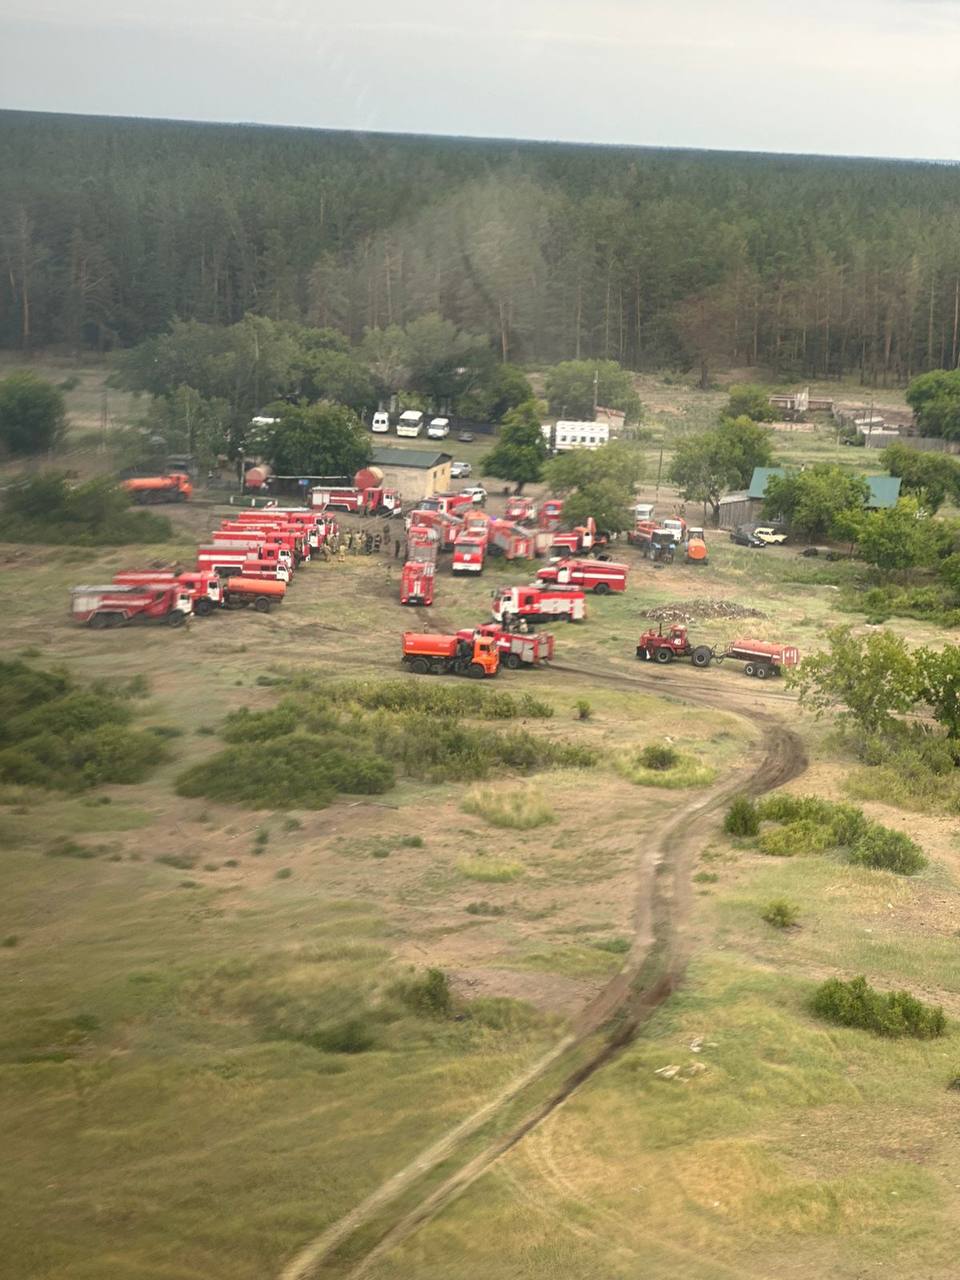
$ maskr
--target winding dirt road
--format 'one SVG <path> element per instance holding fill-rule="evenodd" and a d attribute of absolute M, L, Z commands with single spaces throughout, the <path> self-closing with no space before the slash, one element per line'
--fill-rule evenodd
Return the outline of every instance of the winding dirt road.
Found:
<path fill-rule="evenodd" d="M 632 947 L 620 971 L 579 1014 L 569 1035 L 487 1102 L 390 1178 L 345 1216 L 337 1220 L 283 1267 L 278 1280 L 361 1280 L 387 1251 L 400 1243 L 470 1187 L 499 1158 L 532 1131 L 587 1080 L 627 1046 L 650 1016 L 684 978 L 690 950 L 687 932 L 692 900 L 691 870 L 698 851 L 713 829 L 716 815 L 735 793 L 763 794 L 803 773 L 807 763 L 802 741 L 770 707 L 796 701 L 788 695 L 743 686 L 728 679 L 710 680 L 692 669 L 639 668 L 634 674 L 564 665 L 556 668 L 594 683 L 677 696 L 690 704 L 724 711 L 750 723 L 762 734 L 758 757 L 749 772 L 740 771 L 667 818 L 653 834 L 637 870 Z"/>

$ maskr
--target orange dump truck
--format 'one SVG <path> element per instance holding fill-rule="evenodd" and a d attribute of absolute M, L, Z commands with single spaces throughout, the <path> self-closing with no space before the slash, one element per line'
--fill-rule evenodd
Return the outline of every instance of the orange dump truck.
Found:
<path fill-rule="evenodd" d="M 169 474 L 144 477 L 134 477 L 124 480 L 121 485 L 131 496 L 133 502 L 140 505 L 185 501 L 191 497 L 193 490 L 188 475 L 178 472 Z"/>
<path fill-rule="evenodd" d="M 402 639 L 402 661 L 409 671 L 419 674 L 455 674 L 478 678 L 492 677 L 498 674 L 500 662 L 496 637 L 475 632 L 468 638 L 461 638 L 456 635 L 404 632 Z"/>

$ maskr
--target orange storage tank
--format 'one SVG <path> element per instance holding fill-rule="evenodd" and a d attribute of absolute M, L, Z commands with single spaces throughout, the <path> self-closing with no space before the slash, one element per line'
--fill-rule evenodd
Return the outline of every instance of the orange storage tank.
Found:
<path fill-rule="evenodd" d="M 708 551 L 707 546 L 704 540 L 700 538 L 690 538 L 686 545 L 685 557 L 688 562 L 706 564 L 708 561 Z"/>

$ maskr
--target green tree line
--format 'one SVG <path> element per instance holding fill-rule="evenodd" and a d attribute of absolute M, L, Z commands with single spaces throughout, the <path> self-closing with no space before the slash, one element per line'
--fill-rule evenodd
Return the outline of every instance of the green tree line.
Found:
<path fill-rule="evenodd" d="M 936 164 L 382 136 L 274 128 L 103 119 L 5 112 L 0 124 L 0 344 L 23 349 L 57 343 L 74 349 L 131 346 L 167 329 L 174 319 L 226 326 L 251 315 L 343 332 L 356 345 L 368 329 L 384 333 L 432 314 L 486 340 L 503 362 L 611 359 L 634 368 L 694 366 L 706 383 L 718 365 L 772 365 L 785 377 L 860 374 L 866 382 L 904 381 L 924 371 L 955 367 L 960 356 L 960 171 Z"/>

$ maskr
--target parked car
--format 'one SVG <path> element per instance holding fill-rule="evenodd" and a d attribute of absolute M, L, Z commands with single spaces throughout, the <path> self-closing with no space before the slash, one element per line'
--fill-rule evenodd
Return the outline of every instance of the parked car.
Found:
<path fill-rule="evenodd" d="M 767 545 L 762 539 L 756 536 L 752 526 L 746 525 L 739 526 L 730 533 L 730 540 L 736 544 L 748 547 L 759 548 Z"/>
<path fill-rule="evenodd" d="M 371 425 L 371 430 L 375 433 L 387 433 L 390 429 L 390 422 L 389 413 L 385 411 L 378 411 L 374 413 Z"/>
<path fill-rule="evenodd" d="M 480 506 L 484 505 L 488 496 L 486 489 L 481 485 L 463 488 L 460 492 L 465 495 L 469 495 L 475 505 Z"/>
<path fill-rule="evenodd" d="M 763 525 L 754 527 L 753 532 L 754 536 L 758 538 L 767 545 L 781 545 L 787 541 L 787 534 L 783 529 L 773 525 Z"/>
<path fill-rule="evenodd" d="M 457 438 L 458 442 L 465 443 L 471 443 L 475 441 L 475 436 L 472 432 L 463 431 L 458 434 Z"/>
<path fill-rule="evenodd" d="M 451 478 L 457 479 L 460 478 L 469 478 L 472 474 L 472 467 L 469 462 L 461 461 L 453 461 L 451 467 Z"/>
<path fill-rule="evenodd" d="M 437 417 L 431 420 L 427 428 L 427 436 L 432 439 L 441 439 L 446 438 L 449 434 L 449 422 L 447 418 Z"/>

